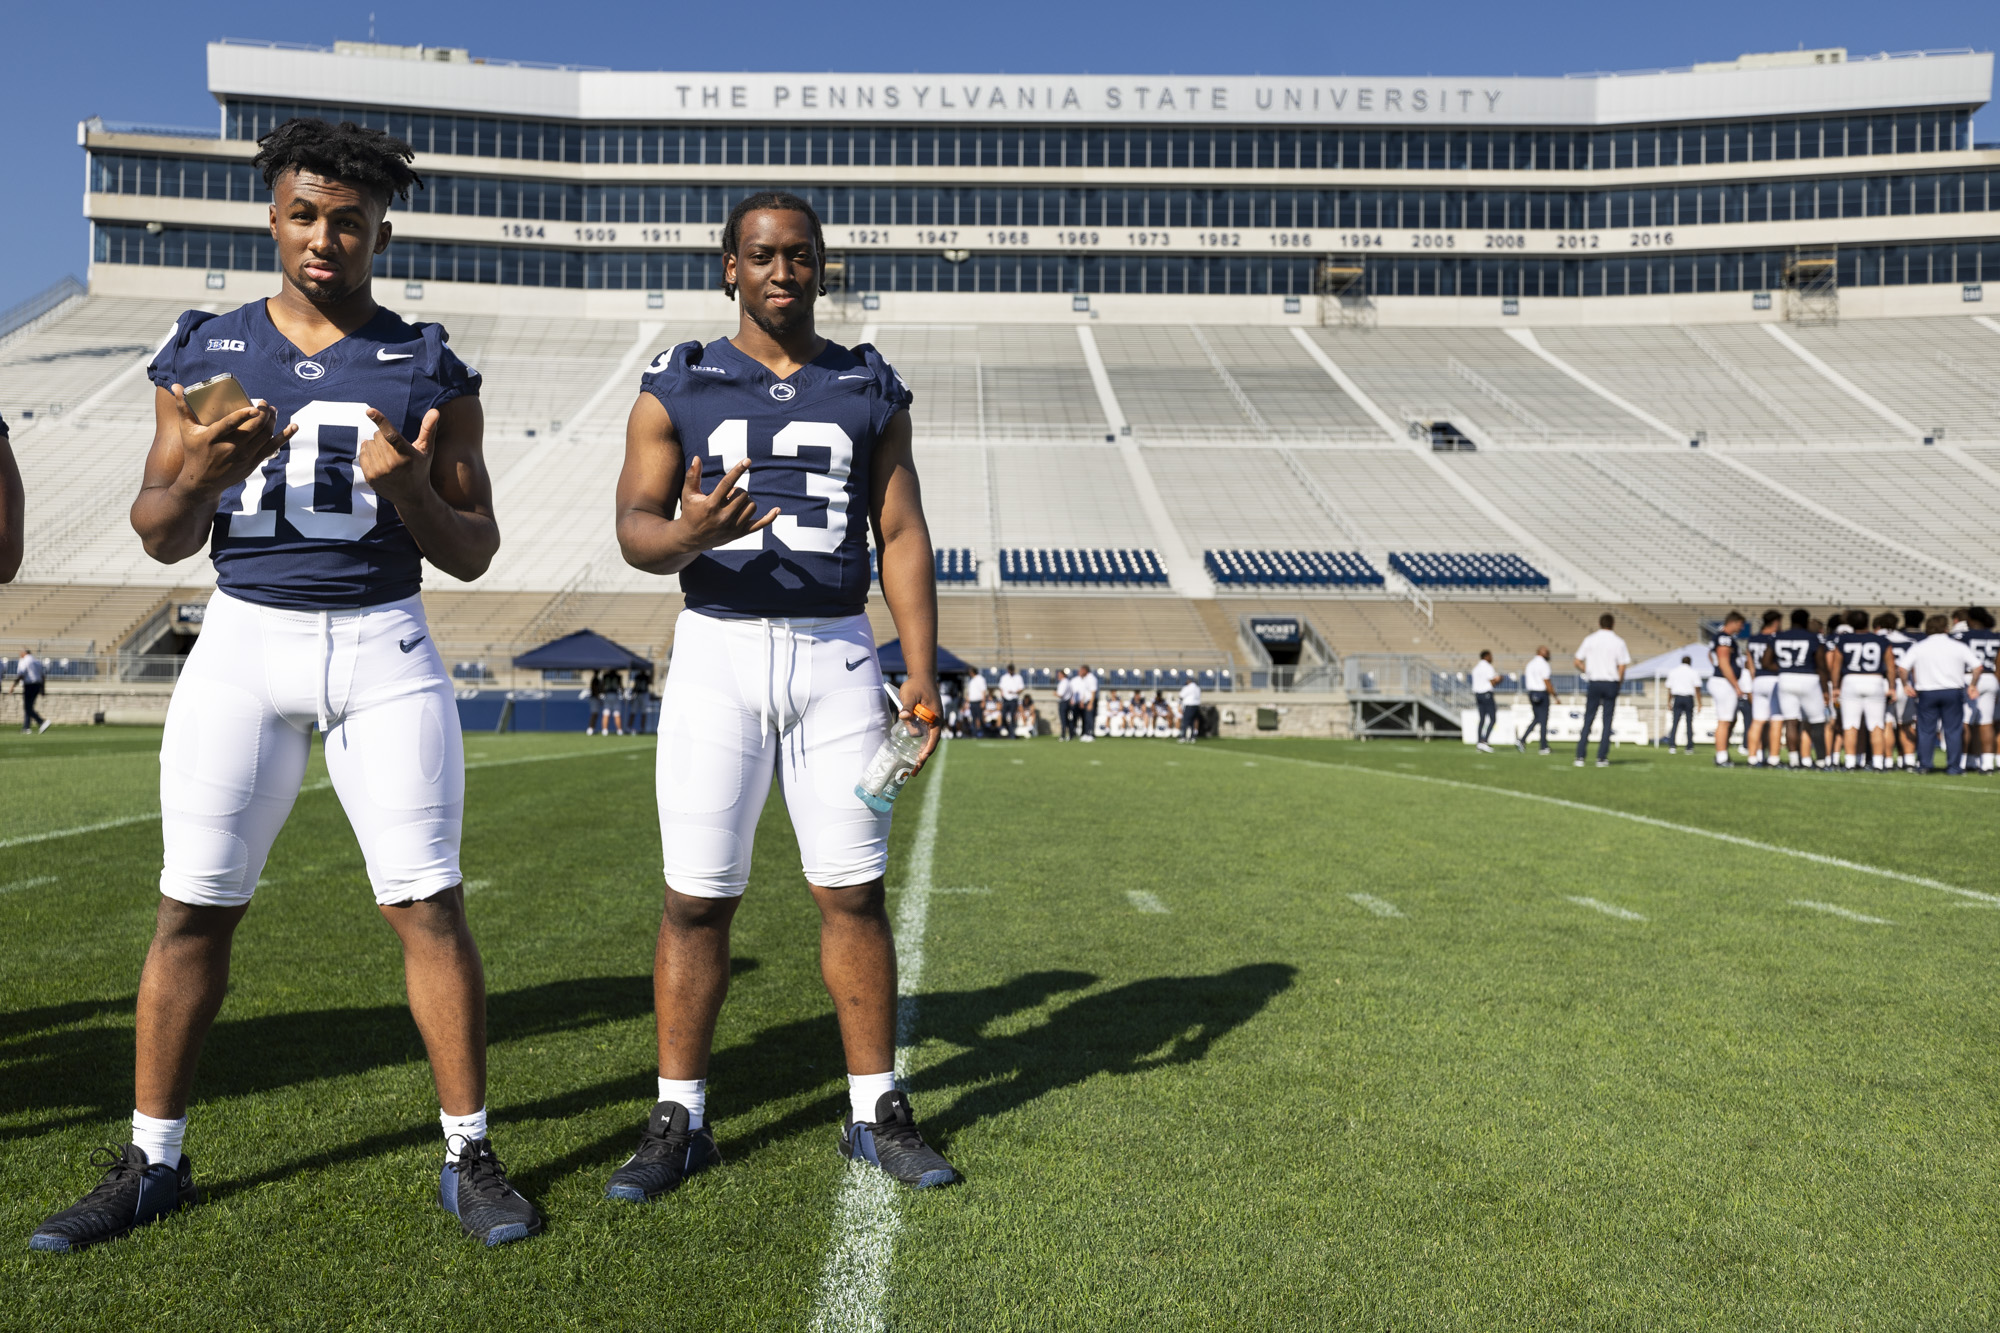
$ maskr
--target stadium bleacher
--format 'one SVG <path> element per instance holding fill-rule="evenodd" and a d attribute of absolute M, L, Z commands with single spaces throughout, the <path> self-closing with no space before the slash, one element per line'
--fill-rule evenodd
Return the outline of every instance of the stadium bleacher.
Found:
<path fill-rule="evenodd" d="M 1767 331 L 1750 325 L 1535 330 L 1532 340 L 1486 329 L 1307 328 L 1306 335 L 1371 403 L 1346 393 L 1287 328 L 1099 323 L 1088 327 L 1130 437 L 1114 440 L 1075 325 L 884 324 L 865 330 L 916 390 L 919 461 L 945 602 L 965 644 L 993 653 L 1060 639 L 1064 657 L 1230 655 L 1235 594 L 1296 593 L 1338 650 L 1455 652 L 1589 627 L 1584 617 L 1543 621 L 1535 605 L 1665 606 L 1661 643 L 1693 634 L 1701 611 L 1727 603 L 1900 605 L 2000 599 L 2000 550 L 1987 537 L 2000 494 L 2000 335 L 1971 319 L 1925 317 Z M 551 320 L 487 314 L 438 316 L 485 379 L 489 463 L 505 540 L 491 571 L 469 586 L 433 574 L 426 601 L 452 660 L 494 668 L 529 639 L 588 624 L 645 650 L 669 644 L 679 596 L 624 564 L 605 513 L 640 366 L 672 342 L 721 333 L 616 320 Z M 197 596 L 213 577 L 203 557 L 164 567 L 144 556 L 125 519 L 153 417 L 142 364 L 179 307 L 169 301 L 77 296 L 0 341 L 0 393 L 32 501 L 24 583 L 0 602 L 0 634 L 87 653 L 116 647 L 169 596 Z M 1369 405 L 1392 421 L 1450 419 L 1482 447 L 1446 455 L 1383 429 Z M 1426 552 L 1510 552 L 1522 566 L 1436 568 L 1403 556 Z M 1092 587 L 1158 593 L 1163 604 L 1123 623 Z M 1435 594 L 1429 619 L 1394 601 L 1411 583 Z M 1223 600 L 1167 598 L 1168 589 L 1222 591 Z M 1194 569 L 1171 568 L 1172 549 L 1188 552 Z M 1057 609 L 1067 588 L 1088 611 Z"/>

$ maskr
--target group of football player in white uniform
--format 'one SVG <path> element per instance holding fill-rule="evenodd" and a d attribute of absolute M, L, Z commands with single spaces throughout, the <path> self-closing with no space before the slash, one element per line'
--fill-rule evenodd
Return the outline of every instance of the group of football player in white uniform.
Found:
<path fill-rule="evenodd" d="M 1804 609 L 1764 612 L 1754 633 L 1741 612 L 1731 611 L 1711 634 L 1708 691 L 1715 704 L 1715 764 L 1731 767 L 1730 744 L 1751 767 L 1928 772 L 1938 741 L 1945 744 L 1948 771 L 1996 771 L 1995 706 L 2000 690 L 1994 667 L 2000 639 L 1992 612 L 1974 605 L 1931 617 L 1921 610 L 1831 613 L 1824 621 Z M 1956 646 L 1917 650 L 1925 640 L 1942 634 Z"/>

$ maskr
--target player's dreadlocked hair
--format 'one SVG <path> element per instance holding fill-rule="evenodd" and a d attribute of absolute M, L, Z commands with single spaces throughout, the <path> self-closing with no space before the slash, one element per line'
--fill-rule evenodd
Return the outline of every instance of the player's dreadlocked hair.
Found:
<path fill-rule="evenodd" d="M 728 216 L 723 230 L 721 249 L 725 256 L 735 256 L 739 245 L 742 220 L 747 214 L 757 211 L 790 211 L 803 214 L 809 222 L 817 258 L 823 269 L 826 251 L 820 218 L 811 204 L 798 196 L 783 191 L 766 191 L 750 195 L 737 203 Z M 721 285 L 728 299 L 735 300 L 735 285 L 724 279 Z M 819 290 L 819 295 L 826 295 L 823 285 Z"/>
<path fill-rule="evenodd" d="M 423 182 L 410 166 L 415 151 L 406 143 L 382 131 L 343 121 L 336 125 L 317 119 L 294 117 L 259 138 L 260 152 L 252 159 L 268 188 L 274 188 L 277 177 L 294 168 L 360 186 L 385 201 L 393 197 L 407 201 L 412 185 L 422 188 Z"/>

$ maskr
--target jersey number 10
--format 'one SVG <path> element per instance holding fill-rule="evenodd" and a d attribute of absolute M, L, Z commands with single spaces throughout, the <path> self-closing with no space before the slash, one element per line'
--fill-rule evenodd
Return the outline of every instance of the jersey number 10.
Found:
<path fill-rule="evenodd" d="M 790 550 L 830 554 L 839 550 L 848 530 L 848 483 L 851 473 L 854 445 L 840 425 L 827 422 L 791 421 L 775 433 L 770 453 L 775 457 L 799 457 L 803 448 L 824 447 L 830 452 L 826 472 L 805 475 L 807 496 L 826 500 L 826 523 L 823 528 L 804 526 L 795 514 L 781 514 L 767 530 Z M 707 439 L 707 453 L 720 457 L 722 474 L 749 458 L 748 419 L 734 418 L 721 421 Z M 715 550 L 763 550 L 764 531 L 758 531 L 719 546 Z M 753 484 L 749 493 L 758 498 Z"/>
<path fill-rule="evenodd" d="M 355 465 L 359 442 L 377 431 L 362 402 L 313 401 L 290 419 L 299 429 L 289 442 L 265 461 L 257 475 L 226 492 L 218 511 L 228 519 L 227 535 L 232 538 L 275 538 L 278 513 L 304 538 L 326 541 L 356 541 L 377 525 L 379 499 Z M 251 487 L 260 477 L 263 484 L 253 491 Z"/>

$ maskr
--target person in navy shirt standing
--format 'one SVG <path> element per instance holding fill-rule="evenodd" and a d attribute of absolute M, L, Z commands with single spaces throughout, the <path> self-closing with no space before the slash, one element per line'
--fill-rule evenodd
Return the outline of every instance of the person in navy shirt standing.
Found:
<path fill-rule="evenodd" d="M 21 478 L 11 448 L 9 429 L 4 417 L 0 417 L 0 583 L 12 582 L 23 560 L 24 533 L 24 496 Z"/>
<path fill-rule="evenodd" d="M 894 1074 L 897 998 L 895 949 L 883 900 L 889 818 L 860 801 L 853 788 L 890 725 L 866 607 L 871 578 L 867 535 L 875 535 L 882 591 L 899 633 L 908 674 L 899 694 L 899 714 L 931 723 L 926 759 L 939 737 L 934 559 L 913 462 L 910 391 L 872 346 L 843 347 L 818 335 L 813 318 L 826 256 L 820 221 L 806 200 L 773 191 L 741 200 L 722 229 L 722 286 L 742 310 L 734 338 L 679 344 L 651 363 L 628 421 L 627 453 L 617 492 L 617 534 L 626 562 L 651 574 L 678 574 L 685 597 L 661 704 L 656 778 L 666 890 L 655 968 L 660 1084 L 636 1153 L 609 1178 L 608 1197 L 642 1203 L 720 1161 L 706 1107 L 710 1044 L 729 978 L 729 927 L 747 881 L 757 821 L 777 774 L 821 921 L 821 972 L 836 1006 L 849 1080 L 840 1151 L 918 1189 L 953 1183 L 959 1173 L 924 1141 Z"/>
<path fill-rule="evenodd" d="M 192 1164 L 182 1148 L 197 1056 L 226 991 L 232 938 L 302 783 L 314 729 L 323 733 L 328 775 L 359 842 L 379 910 L 401 939 L 411 1008 L 431 1060 L 447 1147 L 437 1199 L 488 1246 L 538 1232 L 540 1216 L 510 1185 L 486 1135 L 484 1000 L 482 963 L 466 924 L 458 860 L 463 806 L 463 755 L 453 692 L 418 599 L 423 560 L 462 580 L 483 574 L 500 544 L 483 461 L 479 377 L 452 353 L 440 326 L 409 323 L 377 305 L 371 287 L 372 260 L 390 245 L 389 202 L 418 183 L 407 144 L 358 126 L 294 118 L 264 137 L 254 162 L 274 197 L 268 216 L 281 280 L 278 294 L 217 316 L 191 309 L 175 323 L 148 370 L 155 387 L 156 431 L 131 519 L 150 556 L 174 564 L 209 546 L 218 584 L 171 701 L 160 755 L 164 863 L 157 925 L 139 986 L 134 1137 L 92 1192 L 36 1229 L 30 1247 L 61 1252 L 113 1237 L 171 1212 L 192 1196 Z M 200 421 L 184 390 L 221 374 L 233 375 L 253 404 Z"/>
<path fill-rule="evenodd" d="M 1814 760 L 1823 767 L 1828 761 L 1824 725 L 1827 719 L 1827 646 L 1824 637 L 1810 628 L 1811 615 L 1801 607 L 1791 612 L 1790 627 L 1772 635 L 1770 649 L 1778 668 L 1777 698 L 1784 727 L 1784 742 L 1793 768 L 1800 767 L 1805 746 L 1800 739 L 1802 729 L 1809 735 Z"/>

